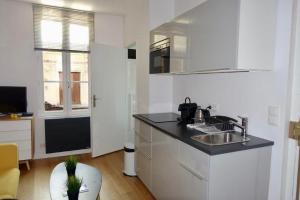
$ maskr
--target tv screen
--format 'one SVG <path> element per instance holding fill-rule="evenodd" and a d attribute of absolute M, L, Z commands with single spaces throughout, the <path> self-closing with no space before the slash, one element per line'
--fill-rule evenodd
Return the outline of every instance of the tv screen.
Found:
<path fill-rule="evenodd" d="M 0 113 L 22 113 L 27 112 L 27 96 L 26 87 L 14 87 L 4 86 L 0 86 Z"/>

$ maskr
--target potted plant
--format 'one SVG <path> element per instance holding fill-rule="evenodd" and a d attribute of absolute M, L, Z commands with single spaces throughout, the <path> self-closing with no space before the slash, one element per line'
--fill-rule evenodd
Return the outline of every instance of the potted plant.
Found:
<path fill-rule="evenodd" d="M 82 184 L 82 179 L 80 179 L 75 176 L 69 176 L 67 182 L 66 187 L 67 185 L 67 193 L 69 200 L 78 200 L 80 189 L 80 188 Z"/>
<path fill-rule="evenodd" d="M 69 156 L 65 161 L 64 163 L 68 174 L 68 178 L 69 176 L 73 176 L 75 175 L 76 167 L 78 161 L 76 157 L 74 156 Z"/>

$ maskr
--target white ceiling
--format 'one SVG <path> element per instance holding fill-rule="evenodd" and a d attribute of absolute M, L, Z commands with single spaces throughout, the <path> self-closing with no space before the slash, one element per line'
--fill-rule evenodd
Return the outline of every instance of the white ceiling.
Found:
<path fill-rule="evenodd" d="M 76 9 L 81 10 L 91 11 L 104 13 L 108 13 L 112 14 L 121 15 L 125 14 L 125 5 L 127 1 L 125 0 L 19 0 L 17 1 L 21 1 L 33 3 L 37 3 L 47 5 L 63 7 Z"/>

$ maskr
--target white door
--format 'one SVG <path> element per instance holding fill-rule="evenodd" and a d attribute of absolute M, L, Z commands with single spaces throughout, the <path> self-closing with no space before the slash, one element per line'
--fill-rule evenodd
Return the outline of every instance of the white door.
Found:
<path fill-rule="evenodd" d="M 127 128 L 127 115 L 128 111 L 127 106 L 126 79 L 127 75 L 126 66 L 126 49 L 97 44 L 93 44 L 91 48 L 91 73 L 92 109 L 91 120 L 92 142 L 92 156 L 95 157 L 116 151 L 122 149 L 125 141 Z"/>

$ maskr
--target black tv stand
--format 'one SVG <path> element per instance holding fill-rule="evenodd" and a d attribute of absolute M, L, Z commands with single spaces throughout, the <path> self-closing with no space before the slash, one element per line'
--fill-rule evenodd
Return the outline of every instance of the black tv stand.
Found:
<path fill-rule="evenodd" d="M 32 117 L 33 115 L 33 113 L 31 112 L 22 112 L 20 113 L 0 113 L 1 118 L 2 117 L 5 116 L 9 116 L 11 114 L 16 114 L 20 117 Z"/>
<path fill-rule="evenodd" d="M 25 117 L 32 117 L 33 115 L 33 113 L 31 112 L 25 112 L 20 114 L 22 115 L 20 116 Z"/>

